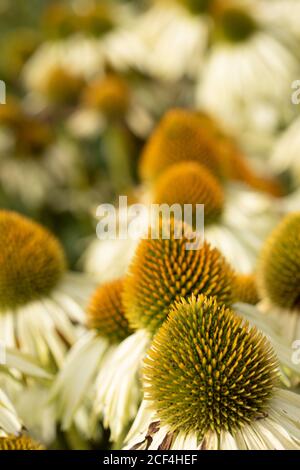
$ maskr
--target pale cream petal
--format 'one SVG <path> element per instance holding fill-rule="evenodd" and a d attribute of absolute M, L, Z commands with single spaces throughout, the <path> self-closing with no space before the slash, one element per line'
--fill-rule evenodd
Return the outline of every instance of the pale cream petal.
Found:
<path fill-rule="evenodd" d="M 300 450 L 300 441 L 297 443 L 289 434 L 284 425 L 285 424 L 281 425 L 270 417 L 263 421 L 263 427 L 265 430 L 264 435 L 269 437 L 271 443 L 276 449 L 289 450 Z"/>
<path fill-rule="evenodd" d="M 159 430 L 153 434 L 152 435 L 152 441 L 149 447 L 149 450 L 158 450 L 164 441 L 169 431 L 169 428 L 166 426 L 162 426 L 164 427 L 159 428 Z"/>
<path fill-rule="evenodd" d="M 93 332 L 89 332 L 76 343 L 67 356 L 63 367 L 59 373 L 54 383 L 50 396 L 52 401 L 56 403 L 58 416 L 61 420 L 63 429 L 67 429 L 71 425 L 74 414 L 79 405 L 83 402 L 85 395 L 89 393 L 89 388 L 92 384 L 93 379 L 97 370 L 101 365 L 102 360 L 109 347 L 108 342 L 104 339 L 98 336 Z"/>
<path fill-rule="evenodd" d="M 224 431 L 222 431 L 220 435 L 220 441 L 219 446 L 220 450 L 238 450 L 237 442 L 230 432 Z"/>
<path fill-rule="evenodd" d="M 39 366 L 38 362 L 33 358 L 13 349 L 7 348 L 6 353 L 6 367 L 16 369 L 21 372 L 32 377 L 44 379 L 51 379 L 52 375 L 46 370 Z"/>
<path fill-rule="evenodd" d="M 111 435 L 114 440 L 118 439 L 130 421 L 135 417 L 141 397 L 140 396 L 139 372 L 149 341 L 149 337 L 147 333 L 141 330 L 133 334 L 121 342 L 109 359 L 107 364 L 101 370 L 97 380 L 96 411 L 103 413 L 104 424 L 111 429 Z"/>
<path fill-rule="evenodd" d="M 266 335 L 271 343 L 278 357 L 281 367 L 285 367 L 297 374 L 299 374 L 299 366 L 292 361 L 292 355 L 293 351 L 288 340 L 283 337 L 280 333 L 280 326 L 270 318 L 262 313 L 259 309 L 259 306 L 254 306 L 242 303 L 237 303 L 233 305 L 233 307 L 236 313 L 240 315 L 244 318 L 249 321 L 250 324 L 254 325 Z"/>
<path fill-rule="evenodd" d="M 17 417 L 16 413 L 13 406 L 8 398 L 0 388 L 0 430 L 5 433 L 10 434 L 17 434 L 21 431 L 22 425 L 20 421 Z"/>
<path fill-rule="evenodd" d="M 12 347 L 12 348 L 16 347 L 16 340 L 15 336 L 14 319 L 16 318 L 17 312 L 13 311 L 8 311 L 6 312 L 1 312 L 0 319 L 0 341 L 5 345 L 8 347 Z"/>
<path fill-rule="evenodd" d="M 125 442 L 126 445 L 125 448 L 129 449 L 139 442 L 143 441 L 147 433 L 147 431 L 151 423 L 155 421 L 155 412 L 151 408 L 149 402 L 143 399 L 136 415 L 136 417 L 126 437 Z"/>
<path fill-rule="evenodd" d="M 200 444 L 195 433 L 191 433 L 187 434 L 183 432 L 180 432 L 174 436 L 172 442 L 171 449 L 174 450 L 198 450 L 200 446 Z"/>
<path fill-rule="evenodd" d="M 223 225 L 215 225 L 217 224 L 205 228 L 205 237 L 211 244 L 219 249 L 236 270 L 242 273 L 247 273 L 252 272 L 255 261 L 255 254 L 244 245 L 241 239 L 240 239 L 227 227 Z"/>
<path fill-rule="evenodd" d="M 68 311 L 61 306 L 60 303 L 53 299 L 53 297 L 50 299 L 44 299 L 43 304 L 46 310 L 47 310 L 55 328 L 68 344 L 72 345 L 78 338 L 78 333 L 75 327 L 71 322 L 68 316 Z"/>

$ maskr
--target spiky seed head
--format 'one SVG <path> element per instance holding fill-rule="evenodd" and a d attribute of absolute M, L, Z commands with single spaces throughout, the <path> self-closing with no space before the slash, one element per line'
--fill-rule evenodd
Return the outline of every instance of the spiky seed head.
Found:
<path fill-rule="evenodd" d="M 158 176 L 161 172 L 173 164 L 185 161 L 195 161 L 205 166 L 215 175 L 219 177 L 222 176 L 222 167 L 220 159 L 220 149 L 218 143 L 208 131 L 201 125 L 201 121 L 197 113 L 189 110 L 181 109 L 173 109 L 166 113 L 149 139 L 142 153 L 139 168 L 141 178 L 147 180 L 152 180 Z"/>
<path fill-rule="evenodd" d="M 198 249 L 194 250 L 187 249 L 191 236 L 185 226 L 185 230 L 182 237 L 178 237 L 175 230 L 170 229 L 170 235 L 167 239 L 164 234 L 157 239 L 149 238 L 141 240 L 139 244 L 125 280 L 124 293 L 124 303 L 126 316 L 133 328 L 144 328 L 154 334 L 167 318 L 171 305 L 182 298 L 187 298 L 193 294 L 197 295 L 201 293 L 216 297 L 221 303 L 230 304 L 233 299 L 234 273 L 218 249 L 212 247 L 206 242 L 200 245 Z"/>
<path fill-rule="evenodd" d="M 300 310 L 300 212 L 288 214 L 274 230 L 266 241 L 262 250 L 260 257 L 258 269 L 258 284 L 262 297 L 268 297 L 274 304 L 284 308 Z"/>
<path fill-rule="evenodd" d="M 30 302 L 46 296 L 55 288 L 65 270 L 66 264 L 64 252 L 58 240 L 47 230 L 38 224 L 16 213 L 2 210 L 0 213 L 0 312 L 9 309 L 16 309 Z"/>
<path fill-rule="evenodd" d="M 124 288 L 124 283 L 122 279 L 118 279 L 105 283 L 97 288 L 92 297 L 87 311 L 89 327 L 97 330 L 101 336 L 107 337 L 111 343 L 120 342 L 132 333 L 127 320 L 124 313 L 124 309 L 122 301 L 122 297 Z"/>
<path fill-rule="evenodd" d="M 82 75 L 76 73 L 70 70 L 65 67 L 59 65 L 52 68 L 52 69 L 42 83 L 41 83 L 39 91 L 55 104 L 64 104 L 69 105 L 76 103 L 85 84 L 85 80 Z"/>
<path fill-rule="evenodd" d="M 253 305 L 257 304 L 259 302 L 260 298 L 258 291 L 255 275 L 251 274 L 245 274 L 243 275 L 237 275 L 235 281 L 235 293 L 236 301 L 246 303 Z"/>
<path fill-rule="evenodd" d="M 96 79 L 90 83 L 83 93 L 83 102 L 86 106 L 98 109 L 100 111 L 109 118 L 116 118 L 123 117 L 126 113 L 130 104 L 130 92 L 127 84 L 121 77 L 111 74 L 104 78 Z"/>
<path fill-rule="evenodd" d="M 219 434 L 223 431 L 235 431 L 244 425 L 262 417 L 268 410 L 268 406 L 277 378 L 277 360 L 267 339 L 256 328 L 252 328 L 226 306 L 218 304 L 215 299 L 201 296 L 178 302 L 171 312 L 168 319 L 159 330 L 145 359 L 144 374 L 146 398 L 150 400 L 163 426 L 167 425 L 174 431 L 192 432 L 198 434 L 200 440 L 209 430 Z"/>
<path fill-rule="evenodd" d="M 30 450 L 28 451 L 37 450 L 45 450 L 44 446 L 43 446 L 32 439 L 29 436 L 25 435 L 17 436 L 11 435 L 9 436 L 0 438 L 0 450 L 8 451 L 17 450 Z"/>
<path fill-rule="evenodd" d="M 196 210 L 196 204 L 204 204 L 205 224 L 209 224 L 218 220 L 222 214 L 224 203 L 224 193 L 219 181 L 215 178 L 213 174 L 202 165 L 196 162 L 184 162 L 173 165 L 164 171 L 154 186 L 154 191 L 153 202 L 159 204 L 165 203 L 169 205 L 178 204 L 182 205 L 189 204 L 193 204 L 193 220 L 195 220 Z"/>

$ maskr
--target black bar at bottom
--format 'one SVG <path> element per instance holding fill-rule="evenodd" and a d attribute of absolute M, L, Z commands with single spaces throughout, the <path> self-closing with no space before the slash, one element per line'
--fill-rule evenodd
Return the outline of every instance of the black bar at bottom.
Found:
<path fill-rule="evenodd" d="M 79 468 L 82 470 L 86 470 L 121 466 L 128 469 L 135 469 L 145 465 L 150 468 L 154 466 L 189 466 L 191 467 L 209 465 L 220 465 L 220 468 L 240 468 L 246 464 L 253 466 L 274 464 L 275 465 L 290 465 L 299 466 L 300 454 L 296 451 L 260 451 L 258 452 L 246 451 L 241 452 L 235 451 L 125 451 L 0 451 L 0 464 L 3 469 L 5 464 L 12 465 L 19 463 L 24 466 L 26 462 L 30 463 L 31 469 L 35 467 L 41 469 L 41 465 L 45 464 L 49 465 L 57 463 L 61 466 L 65 464 L 72 465 L 72 469 Z"/>

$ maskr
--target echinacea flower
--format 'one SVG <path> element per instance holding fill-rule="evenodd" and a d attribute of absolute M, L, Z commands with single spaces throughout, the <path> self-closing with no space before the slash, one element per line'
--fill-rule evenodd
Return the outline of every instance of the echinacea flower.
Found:
<path fill-rule="evenodd" d="M 230 181 L 242 182 L 255 189 L 276 195 L 280 195 L 280 189 L 278 183 L 256 173 L 249 163 L 236 143 L 222 128 L 216 120 L 206 113 L 180 108 L 175 108 L 166 112 L 150 136 L 142 152 L 139 167 L 139 173 L 142 181 L 152 181 L 171 165 L 182 162 L 195 161 L 207 167 L 216 177 L 225 182 Z"/>
<path fill-rule="evenodd" d="M 153 0 L 147 10 L 139 15 L 139 19 L 134 28 L 135 35 L 139 38 L 145 49 L 145 53 L 141 58 L 139 66 L 152 76 L 167 81 L 175 81 L 187 75 L 194 76 L 202 66 L 206 49 L 209 41 L 210 20 L 208 14 L 212 2 L 205 0 L 193 1 L 195 0 Z"/>
<path fill-rule="evenodd" d="M 283 29 L 281 21 L 279 27 L 270 22 L 266 21 L 261 12 L 264 8 L 263 2 L 246 2 L 229 1 L 227 2 L 218 2 L 214 14 L 214 25 L 212 37 L 212 42 L 205 65 L 200 72 L 197 90 L 197 99 L 199 106 L 219 118 L 241 141 L 247 147 L 255 153 L 271 145 L 265 141 L 271 141 L 278 128 L 283 122 L 287 122 L 294 113 L 290 100 L 291 90 L 291 84 L 299 74 L 299 64 L 297 54 L 297 43 L 293 34 Z M 293 15 L 292 8 L 288 14 Z"/>
<path fill-rule="evenodd" d="M 162 173 L 154 185 L 153 192 L 153 204 L 167 204 L 171 207 L 174 203 L 183 206 L 186 204 L 192 204 L 194 220 L 195 220 L 195 212 L 197 204 L 204 204 L 204 210 L 205 224 L 212 224 L 220 219 L 225 203 L 225 197 L 224 192 L 219 182 L 209 170 L 204 166 L 198 163 L 192 161 L 188 161 L 173 165 Z"/>
<path fill-rule="evenodd" d="M 279 358 L 283 380 L 289 386 L 299 380 L 299 366 L 293 355 L 294 341 L 298 340 L 300 332 L 299 311 L 299 298 L 300 272 L 298 252 L 300 245 L 300 213 L 291 213 L 283 219 L 267 238 L 259 256 L 255 282 L 258 288 L 259 302 L 255 305 L 251 305 L 248 300 L 240 300 L 233 305 L 234 310 L 265 333 L 273 345 Z"/>
<path fill-rule="evenodd" d="M 210 246 L 205 240 L 197 249 L 189 250 L 186 246 L 189 235 L 185 232 L 181 238 L 176 238 L 177 222 L 170 224 L 171 231 L 169 239 L 160 234 L 160 238 L 152 239 L 149 230 L 149 238 L 142 240 L 139 244 L 125 279 L 124 299 L 125 311 L 130 324 L 135 328 L 144 329 L 154 334 L 167 317 L 171 305 L 182 298 L 186 298 L 193 294 L 197 295 L 201 293 L 210 296 L 214 296 L 222 303 L 229 305 L 234 301 L 233 289 L 234 281 L 234 272 L 219 250 Z M 185 226 L 186 231 L 191 230 Z"/>
<path fill-rule="evenodd" d="M 162 233 L 158 239 L 149 239 L 141 240 L 124 282 L 123 300 L 125 315 L 131 327 L 137 330 L 117 345 L 107 363 L 102 368 L 98 382 L 96 406 L 98 410 L 103 412 L 104 417 L 112 432 L 112 439 L 120 438 L 125 431 L 129 423 L 129 419 L 135 416 L 141 400 L 139 381 L 141 363 L 152 336 L 163 323 L 168 316 L 170 306 L 181 298 L 190 296 L 193 292 L 216 296 L 222 302 L 230 304 L 234 301 L 233 295 L 234 273 L 219 251 L 212 248 L 206 243 L 196 250 L 186 250 L 185 244 L 189 241 L 187 233 L 180 239 L 175 237 L 176 224 L 171 226 L 170 239 L 164 239 Z"/>
<path fill-rule="evenodd" d="M 77 187 L 84 177 L 81 161 L 75 148 L 67 137 L 57 136 L 49 122 L 42 116 L 30 112 L 25 105 L 15 98 L 8 96 L 6 104 L 0 108 L 0 181 L 4 193 L 9 198 L 13 197 L 27 209 L 34 210 L 49 202 L 49 194 L 54 195 L 60 187 Z"/>
<path fill-rule="evenodd" d="M 25 65 L 22 72 L 22 78 L 26 89 L 30 94 L 31 99 L 35 107 L 42 109 L 50 106 L 50 109 L 59 105 L 68 109 L 73 106 L 78 102 L 81 91 L 89 77 L 101 70 L 101 60 L 98 55 L 98 49 L 95 39 L 91 39 L 80 36 L 76 36 L 63 41 L 44 42 L 36 51 Z"/>
<path fill-rule="evenodd" d="M 224 169 L 222 165 L 220 147 L 217 140 L 213 138 L 209 130 L 208 126 L 203 126 L 203 121 L 201 116 L 196 112 L 185 109 L 178 108 L 169 110 L 162 118 L 150 136 L 141 154 L 139 165 L 139 173 L 142 181 L 152 181 L 170 166 L 176 163 L 187 161 L 195 161 L 207 167 L 216 177 L 221 178 L 224 176 Z"/>
<path fill-rule="evenodd" d="M 66 352 L 79 336 L 82 323 L 84 319 L 83 307 L 93 284 L 83 276 L 66 272 L 66 263 L 64 251 L 57 239 L 47 230 L 38 224 L 17 213 L 3 210 L 0 213 L 0 241 L 1 245 L 0 268 L 0 338 L 6 346 L 13 347 L 38 359 L 41 364 L 55 370 L 61 366 Z"/>
<path fill-rule="evenodd" d="M 264 238 L 275 224 L 276 218 L 274 211 L 272 215 L 272 198 L 256 193 L 249 189 L 233 185 L 228 185 L 223 188 L 218 180 L 205 167 L 196 162 L 189 161 L 175 164 L 165 170 L 153 185 L 153 203 L 168 204 L 170 208 L 175 204 L 179 204 L 184 210 L 184 205 L 192 204 L 193 222 L 195 224 L 197 204 L 204 204 L 204 233 L 206 240 L 221 251 L 234 268 L 241 272 L 251 272 L 255 265 L 257 254 L 262 245 Z"/>
<path fill-rule="evenodd" d="M 66 8 L 70 11 L 58 15 L 65 27 L 67 21 L 70 34 L 55 40 L 54 38 L 50 39 L 42 44 L 30 58 L 23 68 L 22 76 L 26 89 L 35 95 L 35 100 L 45 105 L 50 104 L 54 97 L 54 103 L 58 96 L 60 103 L 62 98 L 69 97 L 68 88 L 68 82 L 71 86 L 70 91 L 78 92 L 84 81 L 102 73 L 107 65 L 111 65 L 114 69 L 125 70 L 137 60 L 143 53 L 143 48 L 136 36 L 130 32 L 130 26 L 133 19 L 132 8 L 114 4 L 110 2 L 102 1 L 100 6 L 92 3 L 74 14 L 74 10 Z M 54 80 L 58 70 L 63 80 Z M 61 4 L 57 8 L 61 10 Z M 70 96 L 74 99 L 74 93 Z"/>
<path fill-rule="evenodd" d="M 141 155 L 139 166 L 139 172 L 142 183 L 136 194 L 136 200 L 147 206 L 151 213 L 151 203 L 204 204 L 206 228 L 205 234 L 210 242 L 219 248 L 238 271 L 247 273 L 252 271 L 262 242 L 278 220 L 277 207 L 272 196 L 278 194 L 279 189 L 277 182 L 256 174 L 232 140 L 223 134 L 215 120 L 202 113 L 180 108 L 168 111 L 163 117 L 150 137 Z M 92 273 L 101 281 L 124 276 L 139 236 L 126 239 L 97 240 L 91 243 L 84 255 L 84 268 L 87 272 Z M 150 216 L 144 211 L 138 216 L 137 225 L 144 228 L 146 234 Z M 117 213 L 121 224 L 128 224 L 128 211 L 121 208 Z M 261 192 L 252 190 L 258 188 Z"/>
<path fill-rule="evenodd" d="M 223 305 L 219 305 L 215 299 L 199 296 L 176 304 L 169 316 L 156 335 L 146 356 L 143 370 L 145 399 L 128 438 L 127 448 L 135 449 L 184 450 L 237 450 L 300 449 L 299 410 L 300 399 L 297 394 L 279 389 L 277 359 L 269 342 L 262 333 L 234 314 L 232 310 Z"/>
<path fill-rule="evenodd" d="M 282 335 L 291 341 L 296 340 L 300 338 L 300 262 L 299 254 L 300 250 L 300 212 L 288 214 L 277 226 L 266 241 L 261 253 L 258 264 L 258 271 L 257 278 L 262 300 L 258 305 L 258 309 L 276 321 L 279 326 Z"/>
<path fill-rule="evenodd" d="M 126 378 L 122 378 L 122 390 L 126 396 L 121 399 L 116 399 L 112 391 L 108 389 L 109 400 L 99 407 L 98 401 L 99 397 L 108 386 L 111 377 L 110 360 L 118 345 L 130 335 L 132 331 L 125 316 L 122 301 L 124 281 L 120 279 L 103 284 L 97 288 L 90 301 L 87 311 L 87 326 L 89 331 L 78 341 L 70 351 L 63 366 L 54 383 L 51 393 L 51 400 L 55 406 L 57 418 L 63 430 L 69 429 L 79 408 L 86 407 L 90 416 L 89 420 L 91 429 L 94 423 L 102 419 L 105 427 L 109 427 L 111 431 L 111 440 L 118 440 L 128 425 L 134 418 L 136 409 L 135 403 L 140 395 L 140 389 L 137 376 L 127 387 Z"/>
<path fill-rule="evenodd" d="M 130 101 L 130 93 L 126 81 L 122 80 L 122 78 L 117 75 L 108 75 L 97 80 L 97 79 L 91 81 L 83 92 L 83 102 L 86 106 L 97 109 L 109 118 L 118 118 L 123 116 L 127 112 Z"/>
<path fill-rule="evenodd" d="M 108 2 L 104 1 L 99 5 L 93 2 L 80 5 L 75 3 L 71 5 L 66 4 L 56 1 L 52 2 L 44 8 L 42 19 L 42 25 L 46 32 L 49 36 L 60 37 L 66 37 L 77 32 L 83 31 L 93 36 L 100 36 L 110 31 L 113 26 L 113 20 Z"/>

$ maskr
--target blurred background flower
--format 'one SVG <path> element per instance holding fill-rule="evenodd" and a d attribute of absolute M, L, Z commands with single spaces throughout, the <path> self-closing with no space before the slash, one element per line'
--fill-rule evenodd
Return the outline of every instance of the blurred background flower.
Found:
<path fill-rule="evenodd" d="M 173 417 L 158 406 L 157 391 L 161 385 L 148 359 L 146 373 L 153 410 L 144 409 L 141 363 L 153 333 L 164 327 L 149 354 L 153 359 L 157 345 L 163 363 L 167 356 L 162 343 L 168 327 L 164 323 L 175 303 L 197 294 L 220 295 L 219 300 L 266 334 L 279 359 L 281 382 L 298 393 L 298 375 L 289 355 L 289 342 L 299 337 L 299 292 L 300 128 L 299 107 L 292 103 L 293 82 L 300 79 L 299 0 L 65 0 L 2 0 L 0 6 L 0 78 L 6 84 L 6 103 L 0 105 L 0 340 L 10 347 L 8 367 L 0 369 L 0 449 L 39 446 L 64 449 L 121 448 L 127 431 L 134 420 L 129 440 L 141 447 L 156 434 L 167 447 L 197 445 L 189 433 L 168 434 Z M 195 253 L 189 255 L 172 239 L 169 246 L 159 239 L 153 246 L 141 237 L 147 233 L 151 204 L 191 204 L 195 216 L 196 204 L 204 204 L 206 243 Z M 290 416 L 290 435 L 286 435 L 285 419 L 275 437 L 285 404 L 294 414 L 300 399 L 273 388 L 273 359 L 269 363 L 270 401 L 265 403 L 273 417 L 256 425 L 250 412 L 246 431 L 229 434 L 222 429 L 222 447 L 298 447 L 300 436 Z M 118 207 L 119 196 L 127 196 L 129 209 L 142 203 L 147 210 L 135 220 L 135 238 L 99 240 L 96 235 L 98 205 L 109 203 L 116 207 L 117 229 L 129 220 L 126 209 Z M 188 342 L 178 340 L 178 361 L 185 357 Z M 254 429 L 263 436 L 270 432 L 271 440 L 250 441 Z M 208 436 L 207 427 L 201 437 L 215 447 L 215 434 Z M 166 422 L 153 427 L 152 411 Z M 217 434 L 219 424 L 210 412 Z M 236 325 L 230 310 L 225 316 Z M 259 333 L 253 344 L 265 340 Z M 218 310 L 210 304 L 211 315 Z"/>

